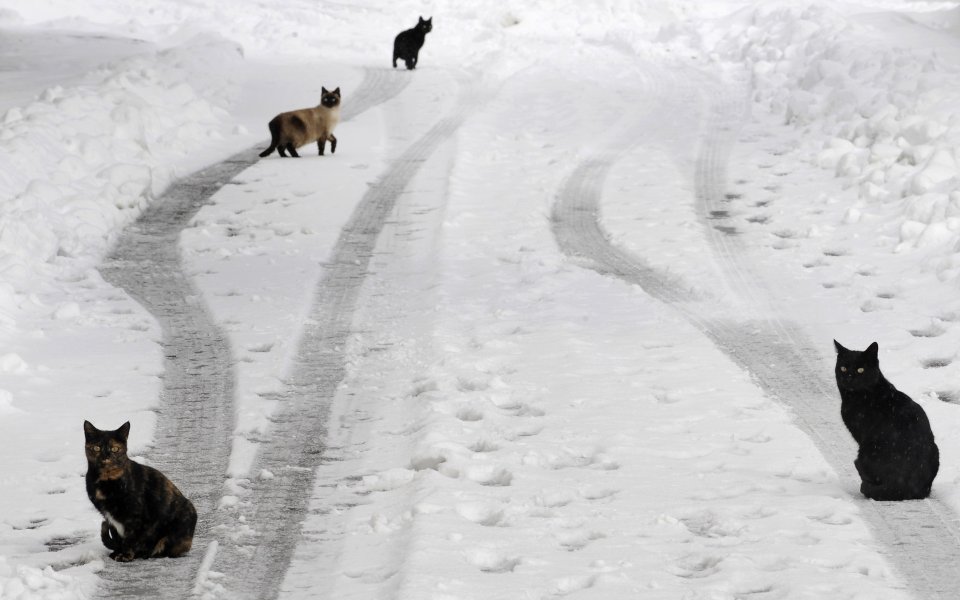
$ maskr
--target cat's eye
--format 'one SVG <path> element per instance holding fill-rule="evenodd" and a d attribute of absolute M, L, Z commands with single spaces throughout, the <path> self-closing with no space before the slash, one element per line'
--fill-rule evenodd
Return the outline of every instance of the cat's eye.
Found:
<path fill-rule="evenodd" d="M 841 366 L 840 368 L 841 372 L 846 372 L 847 370 L 848 369 L 844 366 Z"/>
<path fill-rule="evenodd" d="M 95 452 L 99 452 L 101 450 L 100 446 L 94 446 L 92 447 Z"/>
<path fill-rule="evenodd" d="M 111 452 L 116 453 L 120 451 L 120 447 L 118 446 L 114 446 L 112 447 L 111 448 Z"/>
<path fill-rule="evenodd" d="M 862 367 L 861 367 L 857 369 L 857 373 L 860 374 L 862 374 L 864 372 L 864 368 Z"/>

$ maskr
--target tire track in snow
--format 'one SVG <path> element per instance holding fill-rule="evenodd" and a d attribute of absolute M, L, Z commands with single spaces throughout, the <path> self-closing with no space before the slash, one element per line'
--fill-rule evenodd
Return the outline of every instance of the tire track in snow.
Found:
<path fill-rule="evenodd" d="M 331 404 L 346 373 L 344 351 L 351 331 L 356 304 L 380 235 L 400 196 L 431 154 L 456 131 L 479 102 L 478 93 L 462 94 L 456 108 L 407 149 L 367 191 L 342 230 L 318 284 L 284 391 L 275 397 L 280 400 L 280 409 L 271 417 L 272 427 L 258 453 L 252 472 L 259 475 L 247 485 L 245 504 L 240 510 L 243 526 L 252 529 L 252 539 L 242 535 L 219 550 L 210 568 L 227 576 L 218 584 L 226 588 L 224 597 L 270 599 L 277 597 L 295 549 L 313 490 L 316 469 L 327 457 L 326 435 Z M 236 528 L 237 523 L 224 523 L 226 531 Z"/>
<path fill-rule="evenodd" d="M 775 315 L 771 292 L 752 274 L 735 237 L 713 226 L 708 217 L 712 211 L 723 210 L 726 197 L 726 168 L 744 110 L 743 101 L 727 99 L 712 105 L 695 163 L 695 187 L 698 218 L 703 224 L 717 260 L 750 313 L 762 315 L 756 318 L 733 317 L 715 302 L 698 302 L 679 280 L 646 264 L 644 260 L 614 245 L 600 224 L 600 206 L 604 181 L 614 163 L 635 144 L 623 141 L 577 166 L 563 185 L 552 213 L 552 228 L 562 252 L 598 271 L 640 286 L 650 295 L 674 307 L 737 364 L 749 372 L 764 392 L 792 409 L 798 425 L 811 439 L 842 480 L 860 482 L 852 463 L 857 449 L 840 419 L 838 395 L 828 366 L 818 359 L 820 353 L 798 326 Z M 918 598 L 960 599 L 960 578 L 956 578 L 956 565 L 960 563 L 960 531 L 954 511 L 935 498 L 920 501 L 881 503 L 865 500 L 858 501 L 862 516 L 883 546 L 884 553 Z M 703 94 L 706 102 L 725 95 L 717 88 Z"/>
<path fill-rule="evenodd" d="M 233 360 L 227 336 L 214 321 L 192 281 L 185 275 L 178 243 L 181 232 L 210 197 L 235 176 L 259 160 L 259 144 L 175 183 L 123 232 L 99 269 L 106 282 L 122 289 L 142 305 L 159 321 L 163 333 L 164 371 L 155 441 L 149 454 L 151 463 L 169 476 L 194 503 L 200 516 L 192 552 L 179 559 L 159 559 L 122 564 L 107 560 L 98 595 L 109 598 L 189 598 L 203 555 L 211 541 L 211 516 L 223 491 L 234 426 L 234 384 Z M 385 69 L 367 69 L 350 102 L 343 107 L 342 119 L 347 120 L 395 96 L 404 89 L 410 80 Z"/>

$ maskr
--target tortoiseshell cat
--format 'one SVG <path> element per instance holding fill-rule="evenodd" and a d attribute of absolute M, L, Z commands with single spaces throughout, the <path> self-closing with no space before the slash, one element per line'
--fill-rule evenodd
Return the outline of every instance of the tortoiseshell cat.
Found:
<path fill-rule="evenodd" d="M 193 505 L 170 480 L 157 470 L 130 460 L 127 455 L 127 442 L 130 426 L 128 421 L 115 431 L 100 431 L 88 421 L 84 421 L 85 446 L 88 469 L 86 475 L 86 488 L 88 496 L 95 507 L 104 517 L 101 527 L 101 541 L 111 551 L 110 558 L 124 563 L 139 558 L 166 557 L 179 557 L 190 550 L 198 514 Z"/>
<path fill-rule="evenodd" d="M 861 494 L 874 500 L 901 500 L 926 498 L 930 494 L 932 483 L 939 469 L 939 452 L 927 417 L 923 408 L 885 379 L 879 368 L 877 342 L 872 343 L 865 351 L 848 350 L 834 340 L 837 356 L 835 375 L 841 398 L 841 415 L 844 423 L 860 447 L 854 464 L 862 479 Z"/>

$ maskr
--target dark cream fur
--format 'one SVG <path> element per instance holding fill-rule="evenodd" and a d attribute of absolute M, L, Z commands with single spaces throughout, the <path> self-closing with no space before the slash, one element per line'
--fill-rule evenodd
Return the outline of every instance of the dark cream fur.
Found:
<path fill-rule="evenodd" d="M 261 158 L 267 156 L 277 149 L 284 158 L 288 150 L 293 157 L 299 157 L 296 148 L 312 142 L 317 142 L 319 155 L 324 155 L 325 144 L 329 140 L 331 144 L 331 153 L 335 153 L 337 141 L 333 131 L 339 121 L 341 95 L 339 87 L 332 91 L 322 88 L 321 102 L 318 106 L 281 113 L 272 119 L 269 123 L 271 138 L 270 146 L 260 154 Z"/>

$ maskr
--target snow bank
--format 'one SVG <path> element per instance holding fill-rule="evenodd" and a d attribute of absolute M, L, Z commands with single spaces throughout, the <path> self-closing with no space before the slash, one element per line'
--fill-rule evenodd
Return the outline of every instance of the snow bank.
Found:
<path fill-rule="evenodd" d="M 0 117 L 0 198 L 0 259 L 0 313 L 14 310 L 14 295 L 35 291 L 38 281 L 58 274 L 67 268 L 87 268 L 106 251 L 118 230 L 132 219 L 178 175 L 171 163 L 224 136 L 228 115 L 225 109 L 231 95 L 231 72 L 242 59 L 236 46 L 216 37 L 199 37 L 184 45 L 148 56 L 133 58 L 91 74 L 92 83 L 71 88 L 51 87 L 38 100 L 24 107 L 10 109 Z"/>
<path fill-rule="evenodd" d="M 918 40 L 888 33 L 898 24 L 892 17 L 851 18 L 822 4 L 766 4 L 748 9 L 694 33 L 677 29 L 665 33 L 665 39 L 676 36 L 695 41 L 712 58 L 744 65 L 752 84 L 754 102 L 778 115 L 800 131 L 811 160 L 859 189 L 852 221 L 858 221 L 862 213 L 888 220 L 888 229 L 899 232 L 892 250 L 902 252 L 917 248 L 941 247 L 944 254 L 955 255 L 960 248 L 960 195 L 954 191 L 960 183 L 957 149 L 960 138 L 960 118 L 955 109 L 960 99 L 960 86 L 956 61 L 943 57 L 937 43 L 956 44 L 945 34 L 930 29 L 928 39 Z M 953 269 L 953 278 L 960 274 L 948 261 L 937 259 L 932 265 L 936 270 Z M 945 24 L 953 18 L 950 12 L 940 16 Z M 919 25 L 912 23 L 914 37 Z M 882 27 L 871 25 L 875 19 Z"/>
<path fill-rule="evenodd" d="M 42 569 L 21 565 L 10 565 L 4 557 L 0 556 L 0 596 L 5 600 L 81 600 L 89 597 L 83 590 L 77 580 L 71 577 L 57 573 L 50 566 Z"/>

